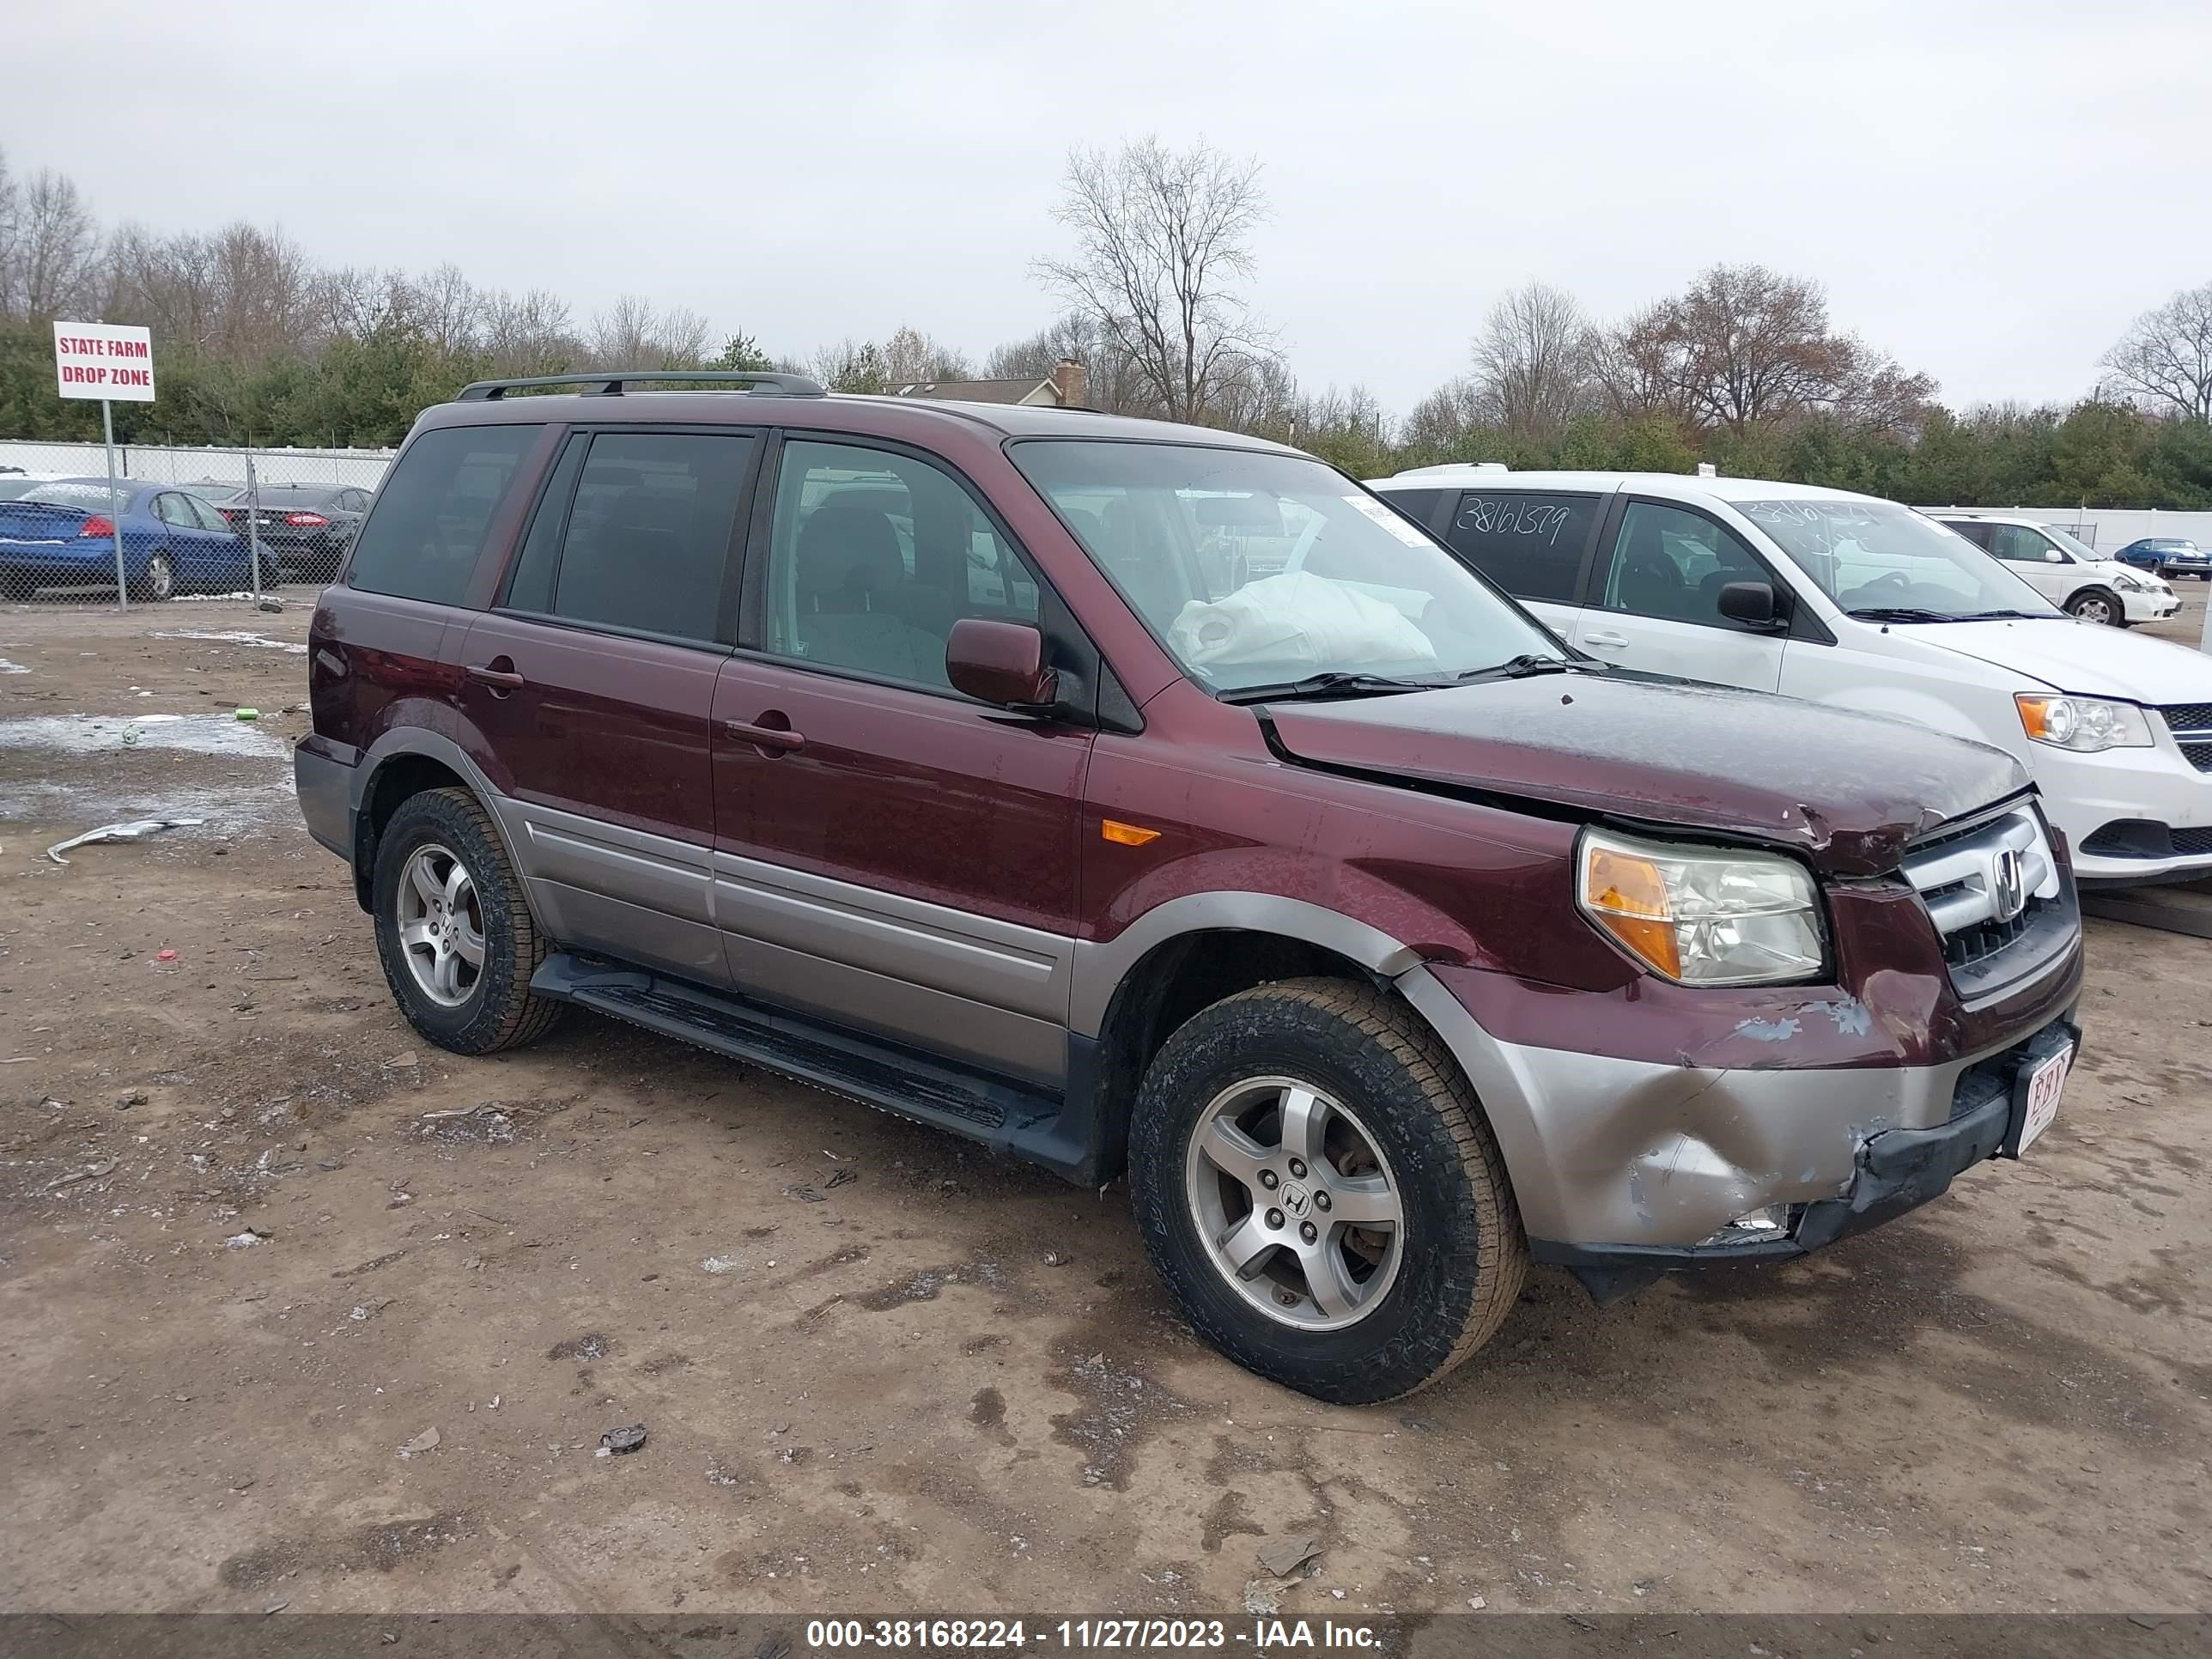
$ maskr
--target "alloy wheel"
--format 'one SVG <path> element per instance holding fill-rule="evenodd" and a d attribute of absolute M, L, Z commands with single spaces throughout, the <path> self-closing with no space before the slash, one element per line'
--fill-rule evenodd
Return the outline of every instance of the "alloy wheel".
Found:
<path fill-rule="evenodd" d="M 458 1007 L 472 995 L 482 976 L 485 954 L 482 911 L 475 884 L 467 868 L 447 847 L 431 842 L 414 851 L 401 873 L 396 900 L 396 919 L 400 945 L 411 975 L 423 994 L 441 1006 Z"/>
<path fill-rule="evenodd" d="M 1186 1194 L 1195 1225 L 1214 1268 L 1245 1301 L 1275 1321 L 1308 1331 L 1334 1330 L 1356 1323 L 1378 1308 L 1396 1279 L 1402 1257 L 1404 1207 L 1395 1175 L 1375 1138 L 1351 1109 L 1317 1088 L 1294 1079 L 1269 1075 L 1238 1082 L 1218 1095 L 1198 1116 L 1185 1160 Z"/>

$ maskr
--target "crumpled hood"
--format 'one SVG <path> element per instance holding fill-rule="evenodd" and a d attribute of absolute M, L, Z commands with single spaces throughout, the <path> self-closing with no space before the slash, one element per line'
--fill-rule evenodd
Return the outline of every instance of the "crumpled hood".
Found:
<path fill-rule="evenodd" d="M 2026 788 L 2027 775 L 2009 754 L 1897 720 L 1853 714 L 1802 701 L 1735 690 L 1572 673 L 1334 702 L 1285 702 L 1262 707 L 1281 750 L 1298 760 L 1378 777 L 1417 780 L 1550 802 L 1596 814 L 1728 833 L 1796 848 L 1830 873 L 1868 876 L 1893 869 L 1906 842 Z"/>
<path fill-rule="evenodd" d="M 2212 702 L 2212 657 L 2180 645 L 2104 625 L 2057 619 L 1893 625 L 1893 631 L 1907 634 L 1918 643 L 1946 647 L 2022 675 L 2021 690 L 2034 690 L 2043 684 L 2078 695 L 2124 698 L 2153 705 Z"/>

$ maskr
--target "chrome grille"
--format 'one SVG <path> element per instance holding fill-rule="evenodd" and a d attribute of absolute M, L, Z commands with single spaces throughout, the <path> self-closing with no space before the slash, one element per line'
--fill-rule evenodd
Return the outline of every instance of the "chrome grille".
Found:
<path fill-rule="evenodd" d="M 2044 823 L 2033 807 L 2023 806 L 1922 841 L 1908 849 L 1901 866 L 1942 937 L 1945 958 L 1955 986 L 1970 996 L 1993 994 L 2033 972 L 2069 943 L 2077 928 Z M 2018 889 L 2007 891 L 2010 877 L 2017 877 Z"/>
<path fill-rule="evenodd" d="M 2212 772 L 2212 703 L 2162 706 L 2159 711 L 2185 756 L 2197 770 Z"/>

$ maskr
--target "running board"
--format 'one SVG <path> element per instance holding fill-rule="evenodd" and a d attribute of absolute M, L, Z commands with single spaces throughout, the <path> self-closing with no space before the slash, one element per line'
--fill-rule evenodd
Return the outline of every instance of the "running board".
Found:
<path fill-rule="evenodd" d="M 535 994 L 569 1002 L 980 1142 L 999 1153 L 1035 1162 L 1073 1181 L 1089 1184 L 1099 1165 L 1085 1114 L 1066 1112 L 1060 1092 L 961 1066 L 944 1058 L 641 969 L 555 952 L 535 972 L 530 988 Z"/>

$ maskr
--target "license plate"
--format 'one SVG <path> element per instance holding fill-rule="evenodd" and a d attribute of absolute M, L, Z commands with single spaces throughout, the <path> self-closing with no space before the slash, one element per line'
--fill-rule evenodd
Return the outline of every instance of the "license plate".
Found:
<path fill-rule="evenodd" d="M 2021 1156 L 2054 1121 L 2074 1051 L 2071 1045 L 2037 1065 L 2027 1078 L 2023 1091 L 2023 1113 L 2014 1156 Z"/>

